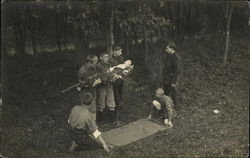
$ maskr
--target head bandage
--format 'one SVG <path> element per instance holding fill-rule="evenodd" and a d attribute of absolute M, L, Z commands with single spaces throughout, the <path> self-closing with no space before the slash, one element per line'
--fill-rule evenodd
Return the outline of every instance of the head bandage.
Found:
<path fill-rule="evenodd" d="M 131 60 L 127 60 L 123 63 L 127 66 L 128 66 L 132 65 L 132 61 Z"/>

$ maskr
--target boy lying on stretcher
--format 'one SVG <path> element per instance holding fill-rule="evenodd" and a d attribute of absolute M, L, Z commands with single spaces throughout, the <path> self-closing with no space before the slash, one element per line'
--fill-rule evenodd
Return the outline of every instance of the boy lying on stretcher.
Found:
<path fill-rule="evenodd" d="M 110 67 L 107 71 L 107 73 L 101 74 L 96 76 L 93 81 L 94 81 L 92 85 L 93 87 L 103 82 L 103 81 L 107 82 L 111 82 L 116 80 L 120 78 L 122 78 L 128 75 L 128 73 L 132 71 L 134 66 L 133 64 L 132 66 L 132 62 L 131 60 L 127 60 L 122 64 L 120 64 L 116 66 L 112 67 Z"/>
<path fill-rule="evenodd" d="M 162 88 L 158 88 L 155 93 L 156 101 L 155 99 L 152 103 L 153 107 L 153 111 L 148 117 L 148 119 L 151 119 L 153 115 L 155 115 L 157 113 L 163 114 L 164 122 L 164 124 L 170 127 L 173 127 L 172 121 L 173 115 L 176 115 L 176 113 L 173 107 L 173 103 L 172 99 L 164 94 L 164 90 Z"/>

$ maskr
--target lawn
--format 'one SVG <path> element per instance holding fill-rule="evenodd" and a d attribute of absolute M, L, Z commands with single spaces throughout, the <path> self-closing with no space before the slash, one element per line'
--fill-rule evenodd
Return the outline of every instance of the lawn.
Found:
<path fill-rule="evenodd" d="M 66 150 L 70 144 L 69 137 L 67 131 L 69 127 L 67 123 L 67 117 L 72 107 L 78 103 L 78 95 L 76 89 L 62 94 L 58 92 L 75 83 L 77 68 L 72 66 L 74 61 L 67 60 L 65 63 L 64 59 L 54 57 L 55 61 L 47 58 L 49 61 L 42 66 L 32 65 L 18 65 L 14 57 L 9 57 L 7 61 L 6 72 L 3 82 L 6 84 L 3 93 L 4 97 L 1 118 L 1 153 L 7 157 L 63 157 L 173 157 L 249 157 L 249 76 L 248 72 L 249 46 L 237 46 L 241 49 L 229 53 L 228 63 L 224 66 L 220 66 L 221 61 L 220 56 L 211 49 L 193 43 L 193 45 L 183 46 L 179 53 L 183 61 L 183 73 L 180 80 L 180 84 L 178 88 L 180 104 L 177 118 L 173 120 L 173 128 L 156 134 L 123 147 L 115 148 L 108 154 L 101 149 L 95 149 L 87 151 L 79 151 L 74 153 L 70 153 Z M 123 121 L 123 125 L 141 118 L 146 118 L 149 113 L 152 92 L 146 82 L 140 82 L 144 79 L 134 79 L 131 75 L 132 80 L 126 82 L 120 115 Z M 100 127 L 102 131 L 114 128 L 113 124 Z M 217 114 L 212 111 L 216 109 L 220 112 Z M 194 49 L 195 45 L 199 48 Z"/>

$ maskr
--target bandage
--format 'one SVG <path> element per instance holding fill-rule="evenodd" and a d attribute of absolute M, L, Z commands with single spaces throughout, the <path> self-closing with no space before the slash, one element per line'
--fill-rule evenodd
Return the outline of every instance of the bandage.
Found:
<path fill-rule="evenodd" d="M 101 135 L 101 133 L 98 129 L 94 131 L 93 134 L 94 137 L 97 138 Z"/>
<path fill-rule="evenodd" d="M 162 109 L 161 108 L 161 104 L 157 101 L 155 100 L 152 102 L 154 107 L 158 110 Z"/>
<path fill-rule="evenodd" d="M 165 119 L 164 122 L 165 125 L 168 125 L 169 124 L 169 120 L 167 119 Z"/>
<path fill-rule="evenodd" d="M 127 60 L 123 63 L 127 66 L 128 66 L 132 65 L 132 61 L 131 60 Z"/>

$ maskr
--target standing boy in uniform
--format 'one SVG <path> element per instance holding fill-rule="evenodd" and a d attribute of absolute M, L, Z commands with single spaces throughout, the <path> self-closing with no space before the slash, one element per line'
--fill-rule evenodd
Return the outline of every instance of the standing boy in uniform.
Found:
<path fill-rule="evenodd" d="M 113 86 L 114 96 L 116 106 L 115 111 L 115 120 L 116 120 L 118 124 L 119 122 L 118 116 L 117 114 L 120 109 L 120 104 L 122 97 L 123 92 L 124 80 L 121 78 L 117 79 L 117 80 L 113 82 Z M 114 46 L 114 50 L 112 56 L 112 66 L 116 66 L 123 63 L 124 61 L 124 59 L 122 55 L 122 48 L 120 46 L 116 46 L 115 48 Z"/>
<path fill-rule="evenodd" d="M 166 46 L 165 51 L 167 56 L 166 60 L 166 64 L 164 65 L 163 76 L 163 88 L 165 92 L 166 95 L 171 97 L 173 101 L 175 108 L 179 108 L 177 97 L 177 91 L 176 89 L 178 85 L 178 80 L 182 70 L 181 63 L 181 58 L 176 51 L 176 46 L 174 42 L 171 42 Z"/>
<path fill-rule="evenodd" d="M 86 81 L 84 82 L 88 82 L 89 77 L 93 76 L 97 74 L 97 68 L 96 68 L 98 61 L 98 57 L 95 55 L 89 54 L 87 57 L 87 63 L 86 63 L 83 65 L 81 67 L 78 72 L 78 78 L 79 82 Z M 94 97 L 95 99 L 96 93 L 96 89 L 91 85 L 85 84 L 78 87 L 77 88 L 79 92 L 80 90 L 80 103 L 82 103 L 83 97 L 83 96 L 86 92 L 90 92 Z M 96 103 L 94 98 L 94 101 L 91 103 L 90 108 L 91 112 L 96 113 Z"/>
<path fill-rule="evenodd" d="M 103 120 L 103 112 L 105 108 L 105 106 L 108 110 L 108 116 L 110 120 L 110 121 L 114 122 L 115 120 L 115 106 L 116 106 L 114 98 L 113 87 L 113 83 L 110 82 L 107 75 L 106 77 L 105 75 L 101 77 L 100 80 L 101 83 L 96 86 L 97 98 L 96 97 L 97 109 L 97 122 L 102 122 Z M 111 65 L 109 62 L 109 60 L 110 56 L 106 53 L 102 53 L 100 56 L 100 60 L 98 64 L 97 65 L 97 70 L 98 74 L 100 74 L 107 73 Z"/>

